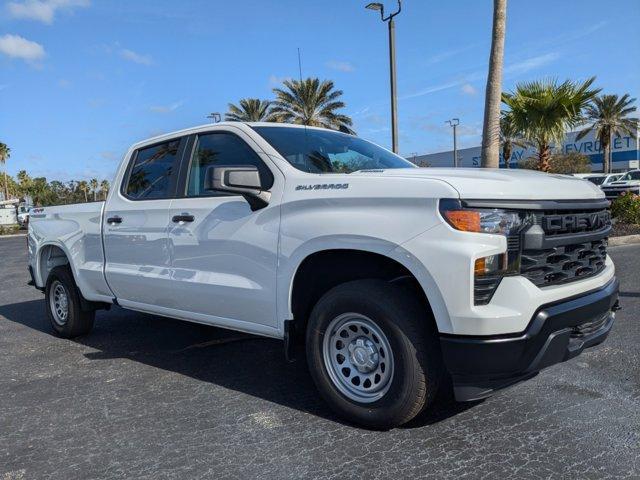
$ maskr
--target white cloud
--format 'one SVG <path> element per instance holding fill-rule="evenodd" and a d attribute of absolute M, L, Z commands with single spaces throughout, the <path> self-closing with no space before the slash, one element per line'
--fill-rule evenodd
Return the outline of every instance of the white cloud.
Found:
<path fill-rule="evenodd" d="M 0 38 L 0 53 L 1 53 L 13 58 L 18 58 L 33 64 L 33 63 L 43 59 L 45 55 L 45 51 L 42 45 L 17 35 L 7 34 Z"/>
<path fill-rule="evenodd" d="M 269 76 L 269 86 L 273 88 L 277 87 L 280 88 L 285 80 L 290 80 L 290 77 L 280 77 L 273 74 Z"/>
<path fill-rule="evenodd" d="M 442 62 L 448 59 L 458 55 L 475 47 L 475 44 L 471 44 L 463 47 L 447 50 L 434 55 L 427 59 L 427 64 L 434 64 Z"/>
<path fill-rule="evenodd" d="M 176 110 L 181 107 L 184 103 L 183 99 L 182 101 L 175 102 L 169 105 L 161 105 L 153 106 L 149 107 L 149 110 L 154 113 L 159 113 L 161 114 L 170 113 Z"/>
<path fill-rule="evenodd" d="M 54 20 L 57 10 L 70 10 L 77 7 L 88 7 L 90 4 L 90 0 L 25 0 L 21 1 L 16 1 L 7 3 L 6 7 L 10 16 L 17 18 L 39 21 L 48 24 L 52 24 Z"/>
<path fill-rule="evenodd" d="M 466 85 L 472 82 L 486 79 L 487 70 L 478 70 L 449 81 L 429 86 L 410 94 L 405 95 L 400 97 L 401 100 L 410 99 L 450 89 L 459 86 L 464 89 Z M 504 77 L 514 77 L 542 67 L 555 61 L 560 58 L 560 54 L 556 52 L 549 53 L 531 57 L 515 63 L 507 64 L 503 70 Z"/>
<path fill-rule="evenodd" d="M 71 82 L 68 80 L 63 78 L 58 80 L 57 85 L 61 88 L 67 88 L 71 86 Z"/>
<path fill-rule="evenodd" d="M 465 83 L 467 84 L 462 85 L 461 90 L 464 94 L 473 96 L 477 94 L 477 90 L 474 86 L 469 83 Z"/>
<path fill-rule="evenodd" d="M 523 74 L 546 65 L 555 61 L 560 58 L 560 54 L 556 52 L 551 52 L 546 54 L 540 55 L 507 65 L 504 69 L 504 74 L 515 75 Z"/>
<path fill-rule="evenodd" d="M 121 57 L 129 61 L 139 64 L 149 66 L 153 64 L 153 59 L 148 55 L 143 55 L 128 49 L 121 49 L 119 53 Z"/>
<path fill-rule="evenodd" d="M 344 72 L 355 72 L 355 67 L 349 62 L 344 61 L 330 60 L 325 65 L 329 68 L 339 71 Z"/>

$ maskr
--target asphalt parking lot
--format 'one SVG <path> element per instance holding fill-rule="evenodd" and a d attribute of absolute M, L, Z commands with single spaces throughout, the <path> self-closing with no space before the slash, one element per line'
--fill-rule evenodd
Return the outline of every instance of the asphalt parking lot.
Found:
<path fill-rule="evenodd" d="M 317 396 L 303 361 L 285 363 L 280 342 L 118 309 L 98 313 L 94 333 L 75 342 L 57 338 L 48 327 L 42 294 L 27 285 L 25 238 L 0 238 L 0 479 L 161 478 L 262 478 L 266 479 L 305 478 L 640 478 L 640 245 L 611 248 L 621 282 L 621 310 L 609 340 L 569 362 L 550 368 L 535 378 L 479 403 L 442 407 L 409 426 L 387 432 L 371 432 L 339 422 Z"/>

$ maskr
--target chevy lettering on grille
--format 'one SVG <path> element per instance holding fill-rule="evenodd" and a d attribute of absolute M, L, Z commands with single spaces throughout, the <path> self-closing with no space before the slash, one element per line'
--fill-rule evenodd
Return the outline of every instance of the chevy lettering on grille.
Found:
<path fill-rule="evenodd" d="M 571 214 L 545 215 L 542 219 L 542 226 L 544 231 L 549 234 L 580 231 L 592 231 L 599 230 L 611 224 L 610 212 L 604 209 L 603 211 L 595 212 Z"/>

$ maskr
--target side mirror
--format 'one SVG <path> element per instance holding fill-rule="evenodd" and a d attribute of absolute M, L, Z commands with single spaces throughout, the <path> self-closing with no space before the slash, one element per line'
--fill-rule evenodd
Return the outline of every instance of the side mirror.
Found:
<path fill-rule="evenodd" d="M 247 201 L 253 211 L 266 207 L 270 199 L 270 192 L 262 190 L 261 182 L 259 172 L 256 166 L 227 166 L 223 167 L 209 166 L 205 172 L 204 190 L 209 191 L 219 191 L 238 194 L 242 195 Z"/>

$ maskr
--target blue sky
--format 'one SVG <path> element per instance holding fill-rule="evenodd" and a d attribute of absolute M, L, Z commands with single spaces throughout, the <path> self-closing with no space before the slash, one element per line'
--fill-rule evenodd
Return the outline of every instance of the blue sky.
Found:
<path fill-rule="evenodd" d="M 0 0 L 0 140 L 10 146 L 13 154 L 7 164 L 10 175 L 21 169 L 52 179 L 111 177 L 129 144 L 157 134 L 205 123 L 207 112 L 225 112 L 227 104 L 243 97 L 271 98 L 271 89 L 285 78 L 298 78 L 297 48 L 301 48 L 303 75 L 332 79 L 344 92 L 345 112 L 353 117 L 358 134 L 385 146 L 390 146 L 387 32 L 376 13 L 363 9 L 368 0 L 215 0 L 181 1 L 113 0 Z M 460 147 L 479 145 L 491 27 L 492 4 L 491 0 L 461 0 L 454 2 L 406 0 L 396 22 L 400 142 L 401 153 L 406 156 L 451 149 L 451 133 L 444 120 L 460 117 Z M 583 79 L 596 74 L 597 84 L 607 92 L 640 95 L 640 0 L 611 0 L 604 9 L 600 0 L 509 0 L 504 87 L 511 90 L 517 82 L 544 77 Z M 387 8 L 395 8 L 395 1 L 386 1 Z"/>

